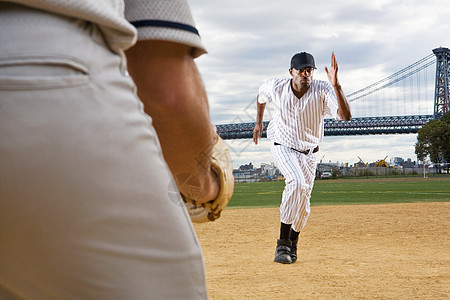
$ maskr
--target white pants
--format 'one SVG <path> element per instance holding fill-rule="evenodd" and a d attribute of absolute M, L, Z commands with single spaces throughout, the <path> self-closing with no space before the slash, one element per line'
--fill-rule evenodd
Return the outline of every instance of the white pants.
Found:
<path fill-rule="evenodd" d="M 272 145 L 271 151 L 275 164 L 285 178 L 286 185 L 282 197 L 282 202 L 280 206 L 280 218 L 282 223 L 291 224 L 292 229 L 299 232 L 305 227 L 310 213 L 310 199 L 315 177 L 316 163 L 316 154 L 305 155 L 282 145 Z"/>
<path fill-rule="evenodd" d="M 0 2 L 0 299 L 207 299 L 202 254 L 192 225 L 163 158 L 157 136 L 150 119 L 143 111 L 141 102 L 135 95 L 135 85 L 125 71 L 125 62 L 120 56 L 110 51 L 96 27 L 92 24 L 10 4 Z"/>

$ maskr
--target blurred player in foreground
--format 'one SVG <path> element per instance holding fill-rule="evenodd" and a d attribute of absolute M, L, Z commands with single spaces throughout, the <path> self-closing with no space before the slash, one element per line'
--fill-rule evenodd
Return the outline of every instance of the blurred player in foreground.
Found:
<path fill-rule="evenodd" d="M 232 178 L 228 173 L 229 156 L 210 122 L 207 96 L 194 59 L 205 52 L 186 1 L 113 0 L 109 1 L 81 0 L 56 1 L 52 0 L 19 0 L 0 3 L 0 299 L 207 299 L 202 255 L 190 218 L 180 195 L 202 208 L 201 221 L 216 219 L 231 196 L 233 186 L 221 184 Z"/>

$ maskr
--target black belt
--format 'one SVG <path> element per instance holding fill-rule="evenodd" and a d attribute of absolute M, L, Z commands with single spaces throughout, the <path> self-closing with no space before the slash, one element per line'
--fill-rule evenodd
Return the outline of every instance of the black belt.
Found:
<path fill-rule="evenodd" d="M 301 151 L 293 148 L 289 148 L 300 153 L 307 155 L 311 153 L 315 153 L 319 151 L 319 146 L 317 146 L 311 151 L 313 152 L 309 151 Z M 274 145 L 282 145 L 276 142 L 274 142 Z"/>

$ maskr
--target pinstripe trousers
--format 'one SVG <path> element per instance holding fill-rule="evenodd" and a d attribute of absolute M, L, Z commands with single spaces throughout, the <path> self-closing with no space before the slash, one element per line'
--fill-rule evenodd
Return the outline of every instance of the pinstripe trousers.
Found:
<path fill-rule="evenodd" d="M 272 145 L 271 152 L 276 166 L 286 179 L 286 185 L 282 197 L 282 202 L 280 206 L 280 218 L 282 223 L 291 224 L 293 230 L 299 232 L 305 227 L 310 213 L 310 199 L 315 177 L 316 163 L 316 154 L 312 154 L 306 155 L 298 152 L 288 147 L 280 145 Z"/>

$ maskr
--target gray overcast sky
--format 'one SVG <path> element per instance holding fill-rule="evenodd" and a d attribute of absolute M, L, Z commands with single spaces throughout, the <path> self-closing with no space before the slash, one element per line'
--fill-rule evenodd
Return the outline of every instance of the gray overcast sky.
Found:
<path fill-rule="evenodd" d="M 335 52 L 339 65 L 339 78 L 346 94 L 353 92 L 400 70 L 431 53 L 437 47 L 450 47 L 450 6 L 446 1 L 429 0 L 425 1 L 411 0 L 334 1 L 328 0 L 303 1 L 285 0 L 222 0 L 189 0 L 192 12 L 203 41 L 209 53 L 196 60 L 208 93 L 212 123 L 219 124 L 256 121 L 255 101 L 259 85 L 264 81 L 276 76 L 289 76 L 288 70 L 290 59 L 295 52 L 306 51 L 314 55 L 318 67 L 313 78 L 327 80 L 324 66 L 329 65 L 331 52 Z M 348 137 L 324 137 L 318 159 L 353 163 L 358 161 L 358 155 L 370 163 L 388 155 L 388 161 L 396 156 L 417 160 L 414 152 L 415 134 L 403 135 L 362 136 Z M 231 148 L 235 167 L 251 162 L 255 165 L 272 162 L 268 140 L 264 139 L 257 147 L 248 140 L 226 140 Z M 426 113 L 432 114 L 432 101 L 433 95 L 431 90 L 429 109 Z M 263 120 L 270 120 L 270 107 Z"/>

